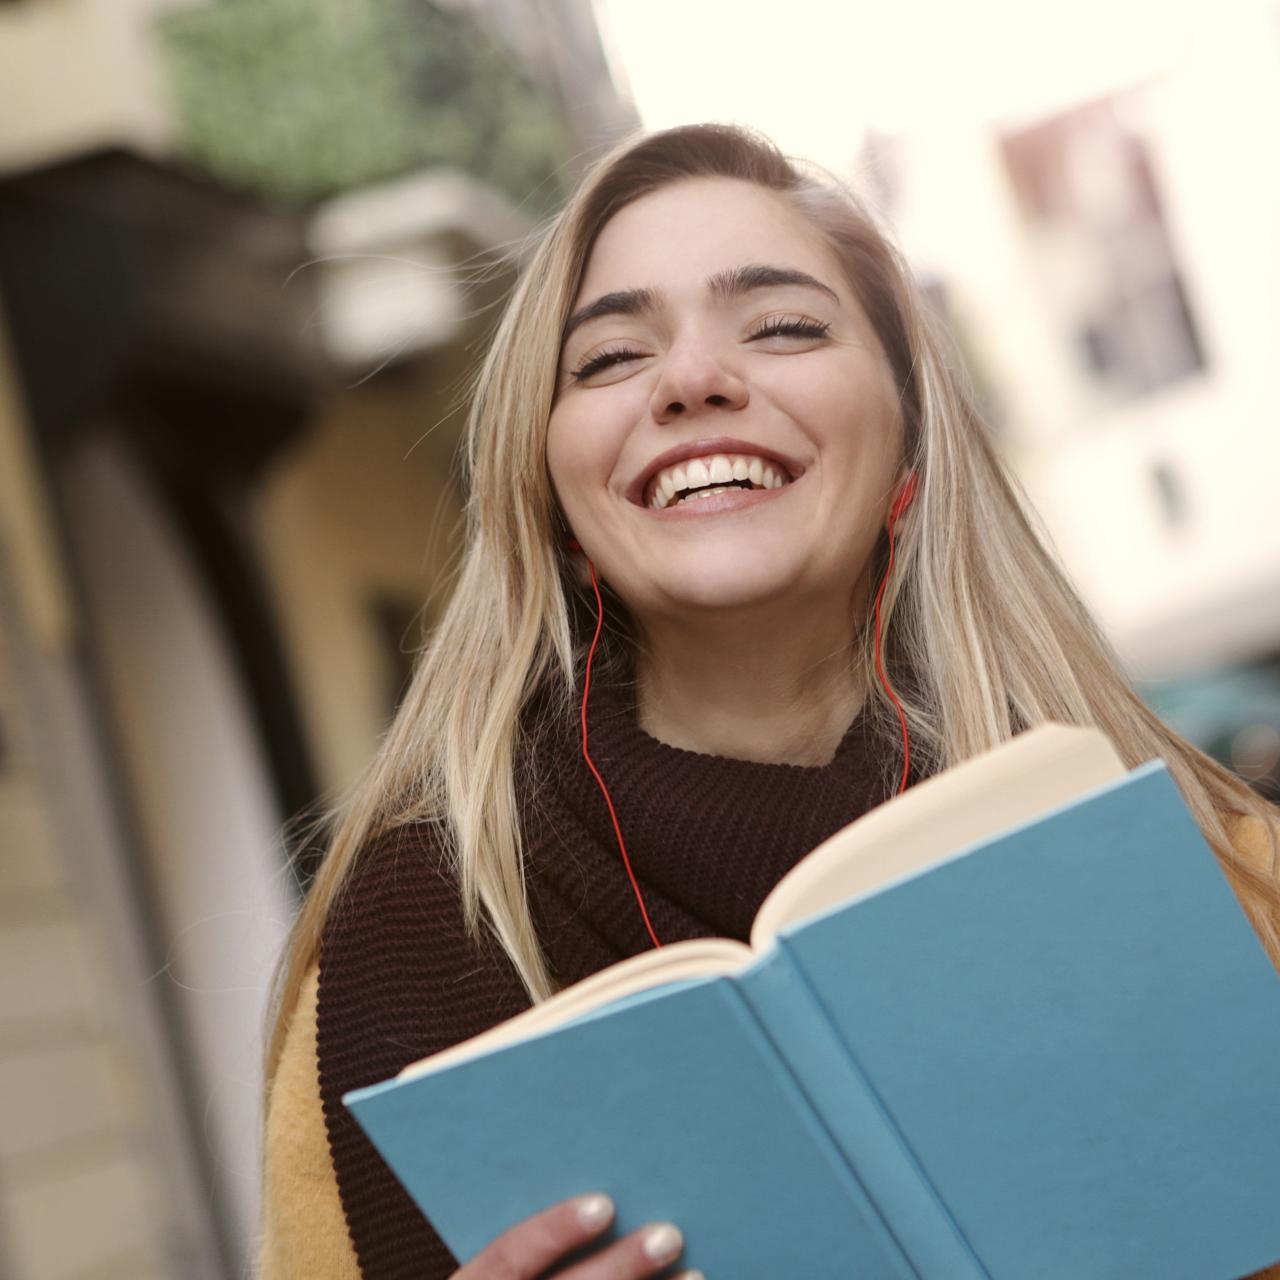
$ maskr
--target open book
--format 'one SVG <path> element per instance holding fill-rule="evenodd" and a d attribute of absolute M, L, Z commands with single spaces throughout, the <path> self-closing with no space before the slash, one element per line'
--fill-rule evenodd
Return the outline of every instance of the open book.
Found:
<path fill-rule="evenodd" d="M 490 1031 L 409 1067 L 396 1078 L 343 1099 L 456 1256 L 465 1260 L 511 1223 L 568 1195 L 604 1189 L 619 1205 L 615 1233 L 668 1217 L 686 1233 L 684 1264 L 725 1276 L 992 1277 L 1237 1277 L 1280 1258 L 1280 981 L 1161 762 L 1128 772 L 1099 732 L 1048 725 L 914 787 L 823 842 L 780 881 L 757 913 L 749 946 L 722 938 L 675 943 L 609 967 Z"/>

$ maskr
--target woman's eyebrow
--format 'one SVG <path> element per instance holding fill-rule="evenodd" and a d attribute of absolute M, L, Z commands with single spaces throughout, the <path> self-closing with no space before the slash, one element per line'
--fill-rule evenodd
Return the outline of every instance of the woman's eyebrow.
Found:
<path fill-rule="evenodd" d="M 839 305 L 839 296 L 828 286 L 809 274 L 797 269 L 752 263 L 717 273 L 707 279 L 706 286 L 714 297 L 722 301 L 732 300 L 754 290 L 784 286 L 800 286 L 820 290 Z M 635 315 L 655 312 L 662 301 L 662 293 L 649 287 L 607 293 L 587 304 L 571 315 L 565 327 L 563 338 L 567 339 L 581 324 L 606 315 Z"/>

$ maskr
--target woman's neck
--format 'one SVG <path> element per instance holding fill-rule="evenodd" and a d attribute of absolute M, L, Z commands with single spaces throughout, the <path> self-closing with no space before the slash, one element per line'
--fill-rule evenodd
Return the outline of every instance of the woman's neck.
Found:
<path fill-rule="evenodd" d="M 769 634 L 738 626 L 714 635 L 691 636 L 679 625 L 648 630 L 636 663 L 638 724 L 649 735 L 673 747 L 748 761 L 814 766 L 828 763 L 866 698 L 850 659 L 850 643 L 844 626 L 829 637 L 809 628 L 778 626 Z"/>

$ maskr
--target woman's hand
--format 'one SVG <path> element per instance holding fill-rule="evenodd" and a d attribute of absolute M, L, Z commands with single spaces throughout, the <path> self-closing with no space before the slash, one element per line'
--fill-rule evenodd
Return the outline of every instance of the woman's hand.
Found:
<path fill-rule="evenodd" d="M 613 1219 L 614 1205 L 605 1195 L 588 1195 L 558 1203 L 512 1226 L 455 1273 L 451 1280 L 535 1280 L 565 1256 L 599 1236 Z M 658 1275 L 678 1257 L 684 1245 L 680 1231 L 671 1223 L 656 1223 L 640 1228 L 566 1271 L 554 1273 L 559 1280 L 637 1280 Z M 684 1271 L 671 1280 L 706 1280 L 700 1272 Z"/>

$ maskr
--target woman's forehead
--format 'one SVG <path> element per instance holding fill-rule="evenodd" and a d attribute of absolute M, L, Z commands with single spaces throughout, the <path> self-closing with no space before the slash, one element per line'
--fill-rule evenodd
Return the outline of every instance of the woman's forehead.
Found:
<path fill-rule="evenodd" d="M 613 216 L 600 231 L 587 261 L 575 305 L 612 290 L 657 287 L 700 288 L 708 281 L 749 264 L 771 264 L 809 274 L 836 290 L 839 261 L 826 238 L 778 193 L 742 180 L 719 178 L 685 179 L 640 197 Z"/>

